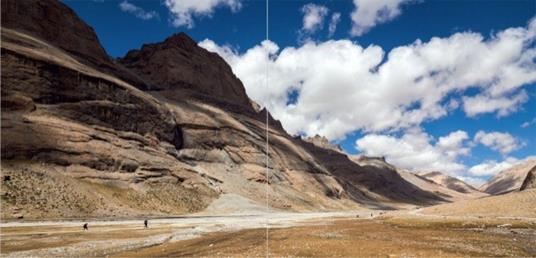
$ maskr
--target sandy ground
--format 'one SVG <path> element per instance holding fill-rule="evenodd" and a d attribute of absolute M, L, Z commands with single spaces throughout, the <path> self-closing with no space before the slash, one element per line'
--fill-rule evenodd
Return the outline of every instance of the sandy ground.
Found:
<path fill-rule="evenodd" d="M 169 242 L 162 245 L 145 248 L 133 251 L 116 253 L 113 257 L 147 257 L 151 256 L 168 257 L 295 257 L 380 257 L 384 256 L 407 257 L 462 257 L 466 256 L 487 257 L 507 256 L 522 257 L 536 256 L 535 228 L 506 228 L 488 224 L 485 229 L 481 223 L 469 224 L 423 222 L 422 220 L 356 219 L 338 219 L 329 224 L 321 225 L 313 225 L 274 229 L 268 232 L 268 241 L 266 241 L 266 231 L 262 229 L 253 229 L 236 232 L 220 233 L 213 233 L 199 238 L 176 242 Z"/>
<path fill-rule="evenodd" d="M 508 194 L 493 196 L 487 196 L 482 198 L 469 200 L 462 200 L 457 202 L 432 206 L 422 209 L 422 214 L 437 215 L 466 216 L 469 214 L 479 217 L 523 217 L 536 218 L 536 189 L 529 189 L 519 192 L 513 192 Z"/>
<path fill-rule="evenodd" d="M 1 256 L 9 257 L 47 256 L 51 257 L 68 256 L 164 257 L 191 256 L 247 256 L 251 257 L 266 256 L 304 256 L 333 257 L 393 255 L 400 256 L 536 256 L 536 218 L 485 218 L 451 217 L 422 214 L 418 210 L 409 212 L 372 211 L 372 218 L 370 211 L 334 213 L 268 213 L 252 215 L 198 216 L 151 219 L 149 229 L 143 229 L 143 220 L 90 221 L 88 231 L 82 231 L 83 221 L 13 222 L 1 223 Z M 269 228 L 268 235 L 265 227 L 268 223 Z"/>
<path fill-rule="evenodd" d="M 188 216 L 173 218 L 165 218 L 151 219 L 149 229 L 143 229 L 143 219 L 131 220 L 89 221 L 89 231 L 82 231 L 82 225 L 87 221 L 53 221 L 19 222 L 6 222 L 0 224 L 1 236 L 0 252 L 2 256 L 13 257 L 44 256 L 103 256 L 120 252 L 164 244 L 164 243 L 195 238 L 208 233 L 219 232 L 232 232 L 246 229 L 265 228 L 267 224 L 272 228 L 289 227 L 313 223 L 318 224 L 332 222 L 335 218 L 346 217 L 354 217 L 358 214 L 371 217 L 369 212 L 339 213 L 267 213 L 251 215 L 201 216 Z M 375 215 L 380 214 L 376 210 Z"/>

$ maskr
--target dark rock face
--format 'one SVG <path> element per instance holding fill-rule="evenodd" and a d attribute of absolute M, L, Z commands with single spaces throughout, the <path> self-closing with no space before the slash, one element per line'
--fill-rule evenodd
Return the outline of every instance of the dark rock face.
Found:
<path fill-rule="evenodd" d="M 325 166 L 330 173 L 334 175 L 344 188 L 345 192 L 356 199 L 373 199 L 372 195 L 379 195 L 390 200 L 418 204 L 433 204 L 445 200 L 433 193 L 425 191 L 406 181 L 402 178 L 392 166 L 386 166 L 382 168 L 374 166 L 361 166 L 354 162 L 346 155 L 335 149 L 328 147 L 320 147 L 316 144 L 312 142 L 299 141 L 301 145 L 313 155 L 315 159 Z M 380 205 L 378 207 L 387 208 Z"/>
<path fill-rule="evenodd" d="M 178 33 L 159 43 L 143 45 L 141 49 L 129 51 L 125 57 L 119 59 L 119 62 L 136 73 L 149 83 L 148 90 L 166 90 L 183 92 L 187 96 L 191 96 L 223 106 L 235 106 L 250 112 L 253 111 L 249 99 L 241 82 L 233 73 L 230 67 L 221 57 L 198 46 L 196 42 L 184 33 Z"/>
<path fill-rule="evenodd" d="M 97 64 L 100 63 L 110 62 L 109 58 L 105 51 L 100 45 L 97 36 L 92 28 L 88 26 L 69 8 L 59 1 L 53 0 L 2 0 L 2 26 L 20 31 L 22 31 L 48 41 L 74 55 Z"/>
<path fill-rule="evenodd" d="M 94 30 L 83 21 L 68 7 L 64 4 L 56 0 L 2 0 L 2 26 L 32 35 L 60 48 L 74 56 L 79 61 L 92 66 L 102 71 L 111 73 L 132 84 L 141 88 L 145 87 L 145 82 L 134 74 L 113 61 L 100 44 L 97 36 Z"/>
<path fill-rule="evenodd" d="M 180 135 L 180 129 L 176 124 L 170 112 L 162 106 L 134 94 L 129 93 L 129 90 L 104 79 L 87 75 L 67 68 L 36 60 L 32 60 L 9 50 L 2 49 L 2 95 L 9 99 L 13 99 L 17 96 L 25 96 L 18 98 L 25 99 L 24 106 L 29 106 L 30 98 L 34 104 L 46 105 L 47 109 L 70 119 L 90 124 L 108 127 L 118 130 L 135 132 L 141 134 L 153 134 L 158 138 L 180 147 L 180 144 L 175 144 L 177 135 Z M 35 83 L 24 83 L 24 78 L 31 78 L 35 70 L 39 71 L 40 75 Z M 13 104 L 10 108 L 16 108 L 22 104 Z"/>
<path fill-rule="evenodd" d="M 527 174 L 527 175 L 521 186 L 520 190 L 522 191 L 526 189 L 532 189 L 536 188 L 536 166 L 534 166 Z"/>

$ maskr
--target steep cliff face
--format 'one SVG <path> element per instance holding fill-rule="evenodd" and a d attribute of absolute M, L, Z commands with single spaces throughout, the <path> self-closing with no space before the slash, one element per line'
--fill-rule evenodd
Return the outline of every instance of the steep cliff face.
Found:
<path fill-rule="evenodd" d="M 194 97 L 209 102 L 231 108 L 241 108 L 245 111 L 252 113 L 253 109 L 249 99 L 241 82 L 233 73 L 229 65 L 218 55 L 197 46 L 197 43 L 184 33 L 178 33 L 164 40 L 163 42 L 143 45 L 140 50 L 130 50 L 125 57 L 119 59 L 119 62 L 144 78 L 149 84 L 149 90 L 166 90 L 171 91 L 175 94 L 182 94 L 186 97 Z"/>
<path fill-rule="evenodd" d="M 114 77 L 100 72 L 79 62 L 61 50 L 29 36 L 9 29 L 2 29 L 2 48 L 1 52 L 2 82 L 2 140 L 3 210 L 2 217 L 7 218 L 23 213 L 27 217 L 65 217 L 114 215 L 122 216 L 151 213 L 159 214 L 193 212 L 204 208 L 217 193 L 208 186 L 210 180 L 194 171 L 179 168 L 182 164 L 175 157 L 183 145 L 183 133 L 169 109 L 150 96 Z"/>
<path fill-rule="evenodd" d="M 361 165 L 350 160 L 343 152 L 320 146 L 289 136 L 265 110 L 254 109 L 240 82 L 220 57 L 201 48 L 185 34 L 177 34 L 160 43 L 146 45 L 121 59 L 121 64 L 110 62 L 93 32 L 87 25 L 72 25 L 83 22 L 67 7 L 55 1 L 8 1 L 6 10 L 3 1 L 2 16 L 10 27 L 2 28 L 2 164 L 4 209 L 1 216 L 8 218 L 24 213 L 26 217 L 126 216 L 144 214 L 176 214 L 200 211 L 221 194 L 229 193 L 242 196 L 263 205 L 268 195 L 268 205 L 275 209 L 302 211 L 353 209 L 361 207 L 395 208 L 408 205 L 432 204 L 446 200 L 405 181 L 393 168 Z M 124 65 L 148 84 L 142 87 L 124 78 Z M 42 26 L 38 19 L 42 11 L 51 9 L 50 15 Z M 54 38 L 56 27 L 63 27 L 67 38 Z M 268 131 L 270 146 L 266 149 L 266 114 L 271 119 Z M 26 5 L 28 13 L 20 13 L 17 8 Z M 39 191 L 34 191 L 35 185 L 42 185 Z"/>
<path fill-rule="evenodd" d="M 99 43 L 97 36 L 92 28 L 86 25 L 74 12 L 59 1 L 37 0 L 2 0 L 2 27 L 9 28 L 32 35 L 52 43 L 56 46 L 80 58 L 96 64 L 100 63 L 109 62 L 109 58 L 105 51 Z"/>
<path fill-rule="evenodd" d="M 54 0 L 2 0 L 2 27 L 15 30 L 43 40 L 65 51 L 82 63 L 86 64 L 105 72 L 113 74 L 134 85 L 141 88 L 146 87 L 146 83 L 130 71 L 119 65 L 112 60 L 100 44 L 95 31 L 76 15 L 76 13 L 61 2 Z"/>

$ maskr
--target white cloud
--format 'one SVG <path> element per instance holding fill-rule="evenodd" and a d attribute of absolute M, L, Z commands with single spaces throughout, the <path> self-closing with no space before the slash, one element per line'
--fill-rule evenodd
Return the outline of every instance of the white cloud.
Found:
<path fill-rule="evenodd" d="M 304 14 L 303 19 L 303 23 L 302 30 L 309 33 L 313 33 L 319 29 L 323 27 L 325 17 L 326 17 L 329 11 L 327 7 L 320 5 L 312 4 L 310 3 L 305 5 L 301 9 L 302 13 Z"/>
<path fill-rule="evenodd" d="M 487 132 L 481 130 L 476 133 L 474 139 L 475 141 L 480 143 L 494 150 L 499 152 L 504 155 L 521 148 L 524 144 L 515 138 L 515 137 L 508 133 L 498 132 L 491 132 L 487 133 Z"/>
<path fill-rule="evenodd" d="M 413 1 L 409 0 L 353 0 L 355 8 L 351 15 L 352 23 L 351 36 L 360 36 L 366 33 L 373 27 L 391 20 L 401 14 L 401 5 Z"/>
<path fill-rule="evenodd" d="M 487 160 L 481 163 L 468 168 L 459 160 L 460 157 L 470 155 L 471 149 L 470 138 L 466 132 L 460 130 L 452 132 L 445 136 L 439 137 L 437 140 L 419 129 L 411 129 L 399 137 L 388 135 L 372 134 L 368 134 L 356 141 L 356 147 L 362 154 L 370 156 L 384 156 L 387 161 L 398 167 L 415 171 L 439 171 L 455 177 L 477 187 L 486 182 L 489 177 L 527 160 L 536 158 L 536 156 L 529 156 L 521 160 L 514 157 L 507 157 L 503 161 Z M 491 136 L 492 140 L 490 142 L 495 143 L 495 138 L 508 138 L 508 136 L 497 136 L 496 134 Z M 482 135 L 479 131 L 475 137 L 481 139 Z M 492 134 L 486 134 L 487 137 Z"/>
<path fill-rule="evenodd" d="M 480 164 L 473 166 L 469 169 L 470 174 L 474 175 L 475 176 L 492 176 L 517 164 L 521 162 L 522 160 L 521 161 L 513 157 L 509 157 L 502 161 L 503 162 L 498 162 L 494 160 L 487 160 Z"/>
<path fill-rule="evenodd" d="M 135 5 L 131 3 L 126 0 L 124 0 L 119 4 L 119 8 L 123 11 L 134 15 L 134 16 L 143 20 L 151 20 L 149 19 L 159 18 L 158 12 L 154 11 L 147 11 L 142 8 Z"/>
<path fill-rule="evenodd" d="M 454 176 L 458 179 L 464 181 L 464 182 L 469 184 L 478 189 L 480 186 L 487 182 L 487 180 L 486 179 L 481 177 L 463 176 Z"/>
<path fill-rule="evenodd" d="M 217 7 L 224 6 L 228 7 L 234 12 L 240 10 L 241 6 L 241 0 L 165 0 L 164 3 L 169 10 L 172 16 L 172 24 L 176 27 L 185 27 L 190 28 L 194 27 L 194 16 L 200 17 L 207 16 L 209 17 L 213 15 L 214 11 Z"/>
<path fill-rule="evenodd" d="M 536 124 L 536 117 L 534 118 L 533 119 L 529 121 L 524 121 L 526 122 L 522 123 L 521 127 L 523 128 L 527 128 L 532 125 L 535 124 Z"/>
<path fill-rule="evenodd" d="M 533 45 L 536 33 L 536 21 L 532 20 L 527 28 L 510 28 L 485 39 L 480 34 L 468 32 L 458 33 L 445 38 L 433 38 L 427 42 L 416 41 L 412 44 L 396 47 L 386 54 L 381 47 L 373 45 L 365 47 L 349 40 L 332 40 L 320 43 L 308 42 L 301 46 L 281 49 L 274 42 L 266 41 L 240 54 L 228 47 L 218 45 L 208 39 L 200 42 L 200 46 L 219 54 L 231 65 L 234 72 L 243 82 L 249 96 L 263 106 L 267 106 L 276 119 L 281 120 L 284 127 L 289 133 L 304 133 L 309 136 L 317 134 L 325 136 L 332 140 L 344 138 L 346 134 L 358 130 L 366 132 L 382 132 L 418 126 L 423 122 L 443 117 L 460 105 L 457 99 L 462 101 L 468 117 L 485 112 L 496 112 L 500 115 L 513 112 L 519 107 L 520 96 L 524 96 L 523 86 L 536 80 L 536 50 Z M 477 95 L 471 98 L 514 99 L 508 103 L 497 105 L 495 109 L 470 108 L 470 97 L 464 95 L 469 88 L 477 89 Z M 287 105 L 289 92 L 298 92 L 297 102 Z M 265 86 L 265 75 L 267 66 L 269 74 L 269 87 Z"/>
<path fill-rule="evenodd" d="M 440 137 L 439 138 L 436 145 L 437 148 L 448 157 L 454 159 L 460 155 L 468 155 L 471 150 L 467 147 L 463 147 L 463 142 L 469 138 L 468 134 L 465 131 L 460 130 L 453 132 L 446 136 Z"/>
<path fill-rule="evenodd" d="M 528 95 L 523 90 L 518 93 L 512 96 L 493 97 L 486 94 L 482 94 L 472 97 L 463 97 L 463 106 L 465 113 L 469 116 L 473 117 L 479 114 L 493 112 L 497 111 L 497 115 L 500 117 L 508 115 L 513 112 L 514 112 L 524 103 L 528 100 Z"/>
<path fill-rule="evenodd" d="M 328 29 L 328 36 L 331 37 L 335 33 L 338 23 L 340 22 L 341 14 L 337 12 L 338 13 L 333 13 L 331 17 Z"/>
<path fill-rule="evenodd" d="M 468 138 L 467 132 L 461 131 L 456 131 L 440 138 L 436 141 L 426 133 L 418 129 L 411 129 L 400 137 L 387 135 L 369 134 L 361 138 L 356 141 L 356 148 L 366 155 L 371 156 L 385 156 L 387 161 L 399 167 L 416 171 L 438 171 L 445 172 L 452 175 L 457 175 L 465 171 L 465 166 L 456 160 L 458 157 L 469 153 L 469 149 L 463 144 Z"/>

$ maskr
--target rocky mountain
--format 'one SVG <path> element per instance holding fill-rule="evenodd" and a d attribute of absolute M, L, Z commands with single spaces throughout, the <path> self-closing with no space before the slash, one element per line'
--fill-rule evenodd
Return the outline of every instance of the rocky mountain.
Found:
<path fill-rule="evenodd" d="M 326 137 L 318 135 L 314 135 L 316 136 L 305 138 L 304 141 L 311 143 L 316 146 L 321 148 L 328 149 L 338 152 L 343 153 L 343 152 L 342 148 L 338 145 L 333 144 L 329 142 L 329 141 Z"/>
<path fill-rule="evenodd" d="M 394 170 L 398 169 L 396 167 L 386 161 L 385 157 L 366 156 L 364 155 L 353 155 L 349 157 L 352 161 L 362 166 L 370 166 L 388 169 Z"/>
<path fill-rule="evenodd" d="M 489 194 L 493 194 L 493 195 L 506 193 L 525 189 L 530 188 L 534 188 L 534 179 L 536 168 L 536 159 L 530 159 L 503 171 L 499 173 L 493 177 L 486 183 L 480 187 L 480 190 Z"/>
<path fill-rule="evenodd" d="M 184 33 L 176 34 L 159 43 L 145 45 L 116 61 L 107 56 L 93 30 L 63 3 L 53 0 L 30 1 L 2 0 L 1 82 L 2 118 L 1 142 L 2 162 L 2 218 L 25 217 L 72 217 L 161 215 L 200 212 L 219 198 L 216 207 L 244 203 L 250 206 L 269 205 L 272 209 L 301 211 L 367 208 L 396 208 L 417 205 L 427 205 L 448 201 L 440 195 L 421 188 L 407 181 L 393 168 L 356 163 L 341 151 L 315 141 L 310 142 L 289 136 L 267 110 L 256 108 L 246 94 L 243 86 L 226 63 L 220 57 L 201 48 Z M 266 115 L 271 121 L 267 132 L 264 122 Z M 266 149 L 266 132 L 271 145 Z"/>
<path fill-rule="evenodd" d="M 374 166 L 383 169 L 395 170 L 404 180 L 425 191 L 433 193 L 450 202 L 462 200 L 478 198 L 487 195 L 476 190 L 458 191 L 459 187 L 454 187 L 454 189 L 445 184 L 441 181 L 438 182 L 420 174 L 404 169 L 397 168 L 387 162 L 384 157 L 354 156 L 350 158 L 355 162 L 362 166 Z M 435 179 L 443 177 L 444 178 L 449 177 L 437 171 L 434 177 Z"/>
<path fill-rule="evenodd" d="M 432 172 L 423 172 L 419 173 L 419 175 L 445 187 L 461 193 L 481 193 L 477 189 L 461 180 L 447 175 L 437 171 Z"/>
<path fill-rule="evenodd" d="M 118 59 L 124 66 L 138 74 L 148 81 L 150 90 L 165 90 L 167 94 L 182 93 L 187 93 L 202 100 L 231 105 L 241 106 L 245 111 L 253 112 L 252 108 L 243 86 L 239 79 L 234 75 L 229 66 L 220 56 L 199 47 L 196 42 L 184 33 L 178 33 L 164 40 L 163 42 L 143 45 L 140 50 L 130 50 L 125 57 Z"/>
<path fill-rule="evenodd" d="M 2 27 L 12 29 L 35 37 L 43 40 L 66 52 L 78 61 L 85 64 L 95 67 L 104 72 L 112 74 L 137 87 L 146 87 L 145 82 L 129 70 L 117 64 L 113 59 L 109 57 L 104 49 L 100 44 L 95 31 L 77 16 L 74 11 L 58 1 L 24 0 L 18 1 L 2 0 L 2 14 L 1 21 Z"/>

